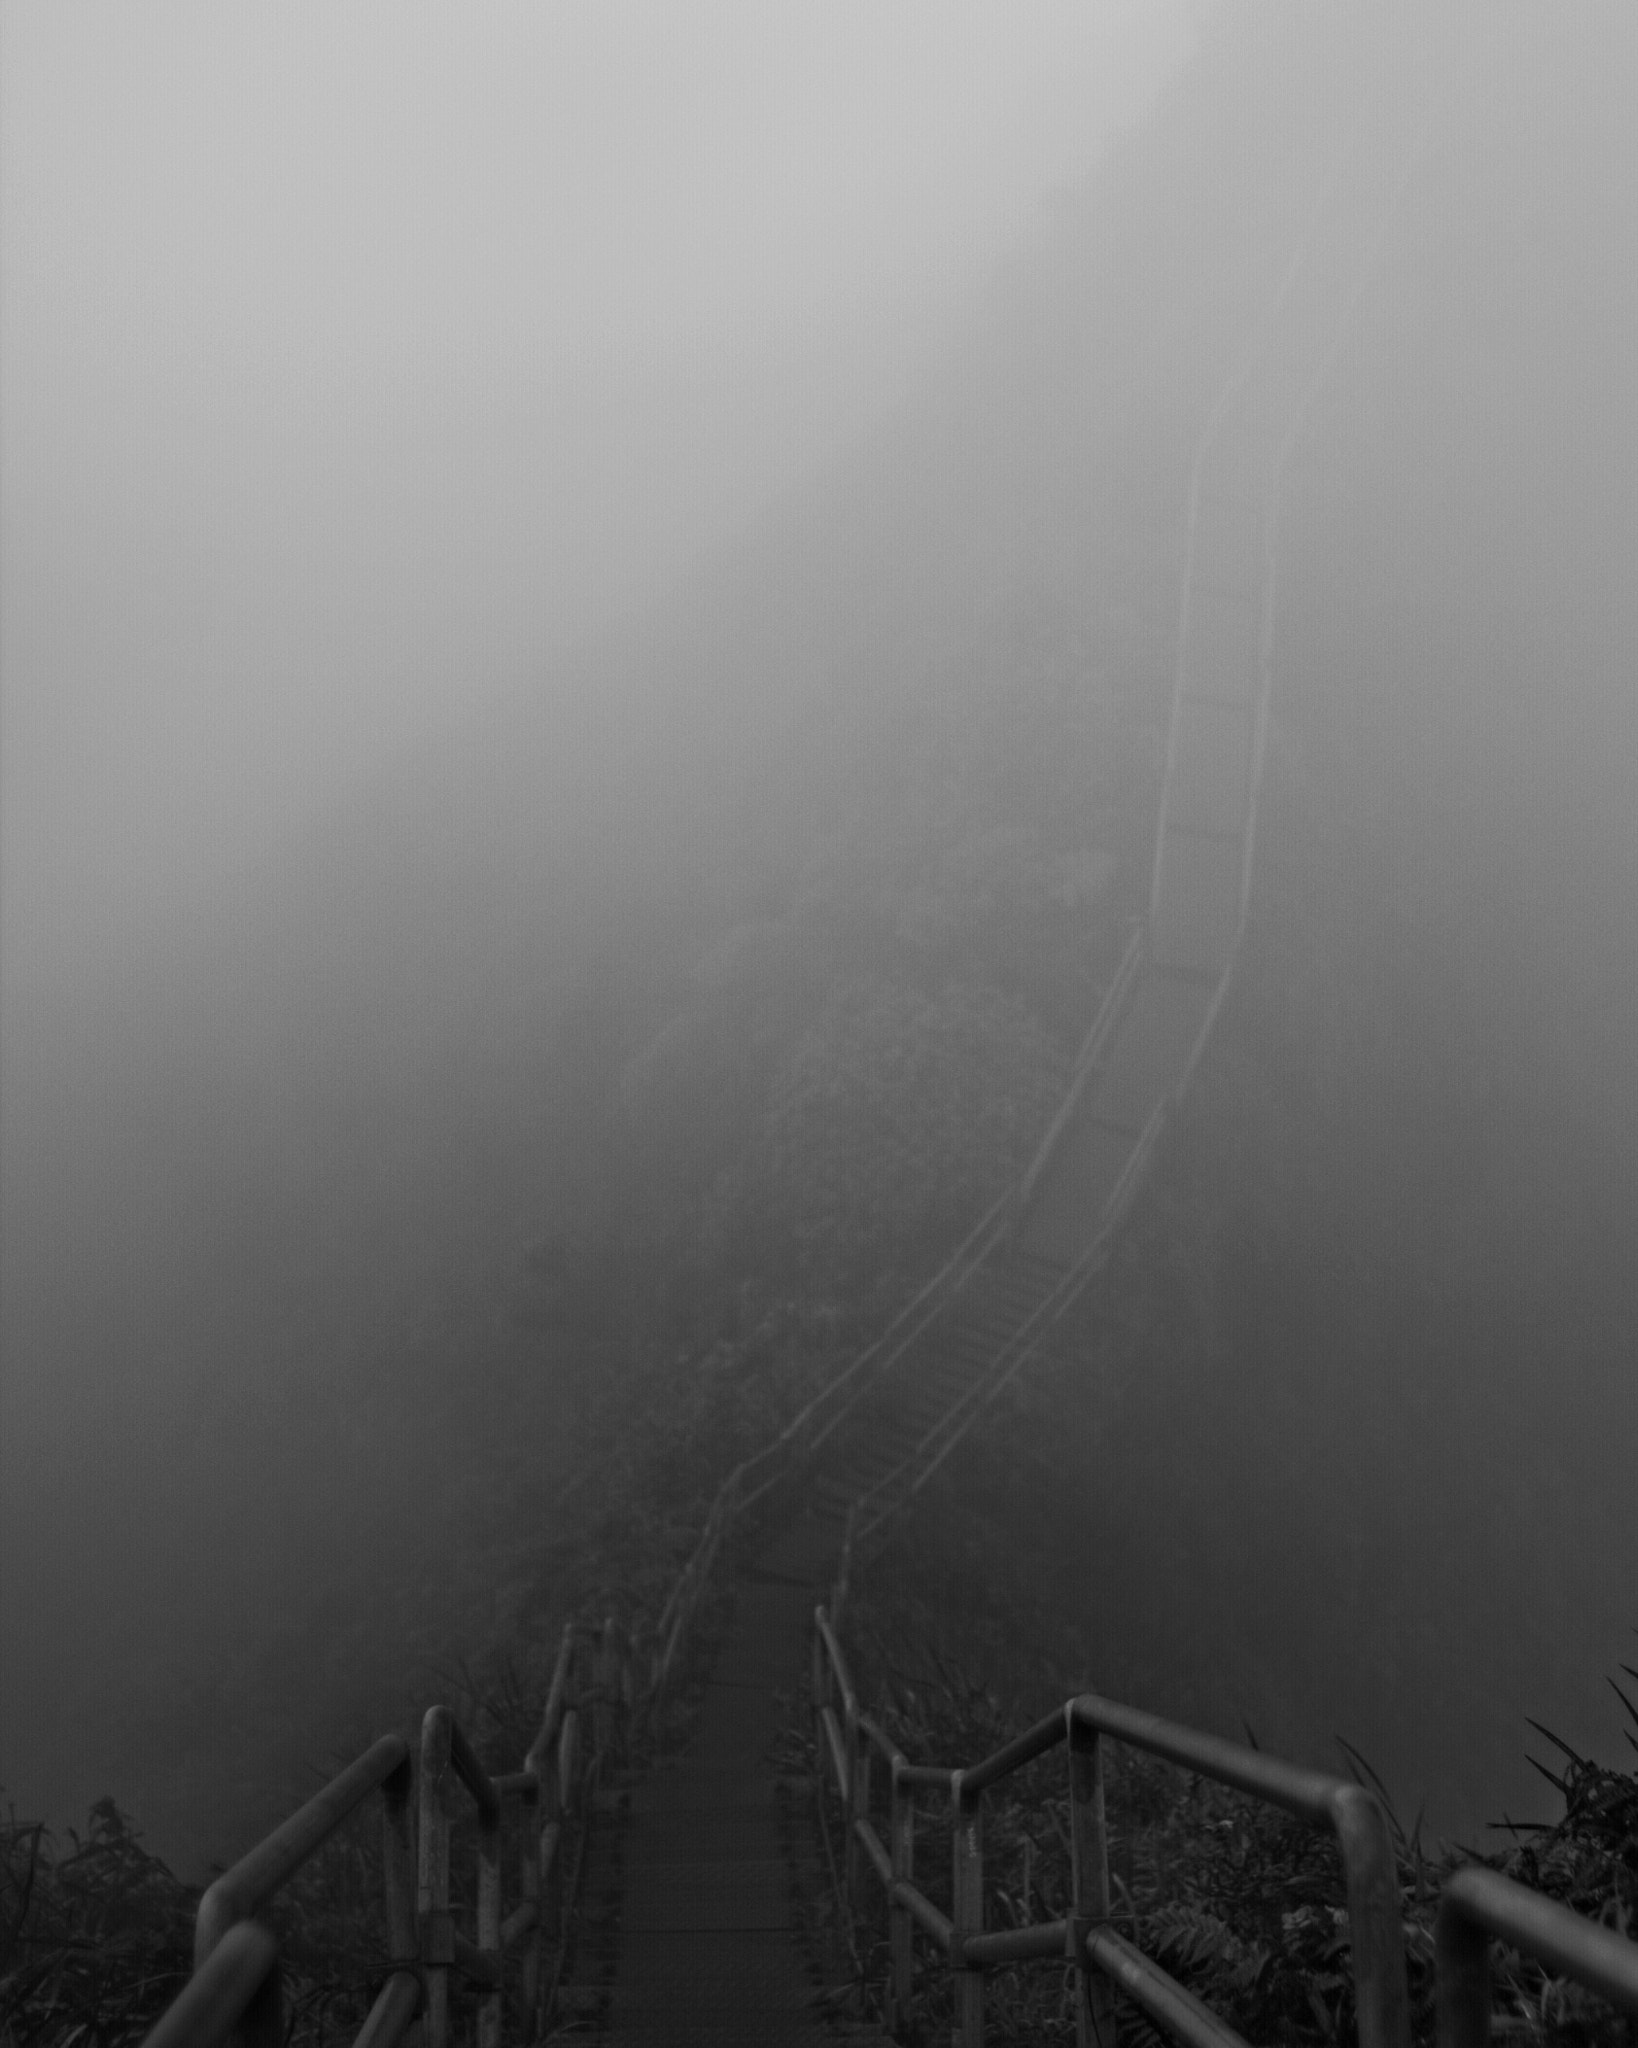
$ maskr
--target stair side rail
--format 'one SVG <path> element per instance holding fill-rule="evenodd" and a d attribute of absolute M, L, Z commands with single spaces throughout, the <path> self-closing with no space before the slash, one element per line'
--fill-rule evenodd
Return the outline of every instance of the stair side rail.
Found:
<path fill-rule="evenodd" d="M 421 1998 L 415 1905 L 416 1863 L 412 1803 L 413 1767 L 409 1746 L 400 1735 L 384 1735 L 206 1889 L 196 1913 L 193 1977 L 148 2035 L 146 2048 L 211 2048 L 235 2035 L 244 2048 L 283 2048 L 284 2016 L 277 1941 L 261 1918 L 276 1895 L 372 1794 L 382 1793 L 384 1888 L 391 1969 L 357 2040 L 369 2048 L 391 2048 L 416 2016 Z"/>
<path fill-rule="evenodd" d="M 984 2048 L 984 1972 L 1030 1960 L 1068 1961 L 1077 1972 L 1080 2039 L 1111 2040 L 1115 1989 L 1131 2000 L 1163 2034 L 1189 2048 L 1245 2048 L 1229 2024 L 1110 1926 L 1110 1885 L 1104 1791 L 1104 1744 L 1111 1741 L 1152 1754 L 1278 1808 L 1335 1836 L 1345 1877 L 1359 2048 L 1409 2048 L 1410 2028 L 1398 1876 L 1388 1824 L 1377 1799 L 1363 1787 L 1089 1693 L 1078 1695 L 978 1763 L 964 1769 L 910 1765 L 880 1725 L 861 1711 L 841 1643 L 822 1608 L 816 1610 L 812 1663 L 821 1773 L 840 1806 L 848 1840 L 850 1892 L 856 1912 L 866 1871 L 881 1884 L 889 1903 L 891 1972 L 888 2002 L 896 2026 L 904 2026 L 910 1989 L 912 1932 L 919 1927 L 956 1975 L 955 2048 Z M 990 1932 L 984 1925 L 983 1820 L 985 1793 L 1025 1766 L 1058 1747 L 1068 1751 L 1073 1912 L 1058 1920 Z M 915 1799 L 929 1791 L 949 1800 L 953 1824 L 952 1913 L 946 1916 L 914 1879 Z M 883 1843 L 871 1808 L 872 1771 L 859 1757 L 871 1750 L 887 1765 L 889 1846 Z M 1465 2040 L 1442 2048 L 1479 2048 Z"/>
<path fill-rule="evenodd" d="M 986 1370 L 930 1425 L 901 1464 L 883 1476 L 853 1505 L 848 1524 L 858 1547 L 879 1538 L 888 1524 L 910 1504 L 980 1419 L 1037 1353 L 1047 1334 L 1077 1302 L 1104 1263 L 1165 1124 L 1168 1105 L 1161 1102 L 1152 1113 L 1106 1203 L 1101 1220 L 1088 1247 L 1003 1343 Z"/>
<path fill-rule="evenodd" d="M 579 1816 L 605 1759 L 622 1745 L 631 1688 L 628 1645 L 613 1620 L 598 1632 L 572 1622 L 563 1633 L 538 1733 L 520 1770 L 491 1776 L 448 1707 L 431 1707 L 422 1724 L 418 1800 L 416 1756 L 401 1735 L 384 1735 L 209 1886 L 197 1908 L 192 1977 L 147 2036 L 144 2048 L 215 2048 L 233 2038 L 244 2048 L 283 2048 L 286 2028 L 278 1943 L 264 1916 L 278 1893 L 375 1792 L 381 1792 L 387 1973 L 353 2048 L 393 2048 L 419 2017 L 427 2048 L 448 2048 L 450 1970 L 482 1984 L 478 2048 L 498 2048 L 507 2005 L 527 2041 L 542 2035 L 557 1983 L 543 1972 L 555 1906 L 559 1973 L 580 1872 L 563 1871 L 566 1825 Z M 463 1938 L 451 1912 L 449 1782 L 453 1775 L 470 1793 L 479 1816 L 476 1940 Z M 501 1917 L 501 1856 L 503 1823 L 520 1815 L 516 1906 Z M 521 1945 L 523 1959 L 514 1974 L 509 1959 Z"/>
<path fill-rule="evenodd" d="M 1494 1938 L 1528 1955 L 1599 1994 L 1631 2019 L 1638 2019 L 1638 1942 L 1488 1869 L 1472 1865 L 1455 1873 L 1443 1887 L 1436 1924 L 1437 2032 L 1438 2048 L 1488 2048 L 1491 2036 L 1490 1946 Z"/>
<path fill-rule="evenodd" d="M 430 1707 L 423 1722 L 420 1751 L 419 1848 L 417 1911 L 425 1986 L 425 2048 L 449 2048 L 449 1974 L 457 1959 L 457 1935 L 451 1903 L 451 1778 L 466 1787 L 478 1816 L 476 1945 L 463 1944 L 462 1968 L 486 1985 L 476 2030 L 479 2048 L 500 2048 L 502 1969 L 500 1942 L 501 1859 L 501 1798 L 459 1722 L 445 1705 Z"/>
<path fill-rule="evenodd" d="M 1012 1199 L 1012 1215 L 1020 1219 L 1088 1085 L 1095 1079 L 1108 1046 L 1139 983 L 1147 955 L 1147 928 L 1144 919 L 1135 920 L 1116 972 L 1100 1004 L 1094 1022 L 1078 1050 L 1065 1096 L 1018 1184 Z"/>
<path fill-rule="evenodd" d="M 877 1380 L 890 1370 L 960 1292 L 1005 1233 L 1016 1190 L 1009 1188 L 980 1218 L 947 1261 L 897 1313 L 882 1333 L 803 1404 L 768 1445 L 733 1467 L 713 1497 L 704 1524 L 656 1621 L 644 1632 L 649 1658 L 644 1690 L 635 1710 L 652 1723 L 660 1712 L 723 1541 L 737 1521 L 822 1445 Z"/>
<path fill-rule="evenodd" d="M 1245 827 L 1239 853 L 1238 912 L 1233 939 L 1199 1029 L 1168 1094 L 1155 1107 L 1096 1223 L 1090 1243 L 1067 1277 L 1005 1343 L 986 1372 L 927 1431 L 908 1459 L 878 1482 L 859 1504 L 859 1538 L 868 1539 L 911 1501 L 1035 1353 L 1042 1338 L 1090 1282 L 1132 1200 L 1170 1112 L 1183 1099 L 1215 1024 L 1234 974 L 1250 905 L 1259 796 L 1273 688 L 1275 624 L 1279 599 L 1277 533 L 1285 477 L 1312 410 L 1432 131 L 1433 109 L 1423 108 L 1415 137 L 1392 183 L 1347 292 L 1271 444 L 1265 502 L 1255 508 L 1262 541 L 1255 713 Z M 1020 1219 L 1151 965 L 1151 935 L 1157 915 L 1199 558 L 1200 511 L 1204 474 L 1234 409 L 1279 336 L 1279 321 L 1318 246 L 1345 169 L 1363 147 L 1368 113 L 1363 105 L 1332 166 L 1332 173 L 1252 337 L 1210 407 L 1191 466 L 1175 663 L 1160 813 L 1157 821 L 1149 916 L 1135 923 L 1117 972 L 1076 1060 L 1069 1089 L 1016 1192 L 1012 1217 Z"/>

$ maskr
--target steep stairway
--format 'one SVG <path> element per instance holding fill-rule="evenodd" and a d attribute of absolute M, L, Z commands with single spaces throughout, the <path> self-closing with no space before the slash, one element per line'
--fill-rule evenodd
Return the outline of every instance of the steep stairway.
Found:
<path fill-rule="evenodd" d="M 683 1752 L 662 1762 L 631 1796 L 603 2037 L 609 2044 L 792 2044 L 792 2048 L 821 2048 L 837 2039 L 820 2012 L 812 1966 L 803 1942 L 791 1837 L 805 1829 L 804 1793 L 781 1783 L 773 1750 L 788 1714 L 784 1702 L 800 1691 L 815 1601 L 835 1558 L 838 1525 L 811 1517 L 779 1536 L 777 1568 L 761 1559 L 743 1568 L 731 1585 L 732 1619 L 710 1669 L 698 1712 Z M 858 2048 L 888 2048 L 887 2036 L 856 2028 L 849 2035 Z"/>
<path fill-rule="evenodd" d="M 826 2041 L 800 1945 L 771 1751 L 783 1717 L 779 1697 L 802 1688 L 808 1625 L 845 1545 L 882 1528 L 984 1417 L 989 1401 L 1031 1357 L 1084 1336 L 1084 1293 L 1106 1255 L 1172 1107 L 1184 1092 L 1229 985 L 1247 913 L 1273 664 L 1280 506 L 1285 468 L 1415 155 L 1405 136 L 1367 118 L 1367 91 L 1357 133 L 1338 150 L 1329 186 L 1300 217 L 1266 207 L 1263 317 L 1205 426 L 1192 477 L 1175 683 L 1149 905 L 1078 1059 L 1064 1104 L 1020 1185 L 885 1339 L 774 1448 L 789 1461 L 764 1538 L 736 1582 L 734 1630 L 715 1664 L 688 1750 L 659 1769 L 632 1802 L 608 2041 Z"/>

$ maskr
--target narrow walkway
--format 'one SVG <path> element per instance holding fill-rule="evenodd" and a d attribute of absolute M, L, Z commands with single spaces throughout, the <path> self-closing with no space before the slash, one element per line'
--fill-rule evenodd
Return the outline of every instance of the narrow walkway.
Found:
<path fill-rule="evenodd" d="M 813 1607 L 836 1552 L 839 1529 L 830 1522 L 803 1519 L 775 1538 L 758 1564 L 737 1580 L 733 1621 L 711 1671 L 695 1728 L 684 1754 L 661 1765 L 632 1793 L 624 1853 L 624 1885 L 606 2038 L 610 2043 L 759 2043 L 828 2048 L 834 2039 L 815 2009 L 814 1988 L 799 1937 L 790 1865 L 779 1827 L 777 1777 L 770 1754 L 783 1722 L 776 1694 L 801 1690 Z"/>

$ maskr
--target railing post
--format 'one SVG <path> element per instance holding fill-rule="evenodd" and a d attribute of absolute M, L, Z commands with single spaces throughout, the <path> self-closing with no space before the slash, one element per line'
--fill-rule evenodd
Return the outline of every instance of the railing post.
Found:
<path fill-rule="evenodd" d="M 563 1803 L 559 1769 L 559 1750 L 549 1746 L 538 1758 L 540 1830 L 536 1842 L 538 1903 L 534 1958 L 535 1975 L 529 1986 L 530 2009 L 533 2014 L 536 2038 L 543 2036 L 548 2016 L 544 2008 L 548 1982 L 545 1961 L 547 1942 L 556 1919 L 556 1939 L 562 1940 L 562 1873 Z"/>
<path fill-rule="evenodd" d="M 890 2022 L 895 2031 L 907 2039 L 910 2025 L 913 1969 L 913 1924 L 908 1906 L 894 1892 L 889 1907 L 891 1968 Z M 903 1758 L 895 1755 L 892 1765 L 891 1794 L 891 1856 L 894 1881 L 914 1881 L 914 1797 L 912 1787 L 902 1780 Z"/>
<path fill-rule="evenodd" d="M 451 1725 L 446 1711 L 434 1706 L 423 1721 L 419 1807 L 419 1844 L 417 1902 L 420 1953 L 425 1985 L 425 2048 L 449 2048 L 449 1970 L 454 1957 L 454 1930 L 450 1904 L 449 1825 L 443 1789 L 451 1767 Z"/>
<path fill-rule="evenodd" d="M 501 1946 L 501 1824 L 498 1800 L 492 1819 L 479 1814 L 477 1913 L 476 1917 L 477 1945 L 501 1970 L 504 1961 Z M 478 2048 L 500 2048 L 504 1997 L 503 1978 L 498 1976 L 495 1985 L 485 1992 L 480 2005 L 477 2032 Z"/>
<path fill-rule="evenodd" d="M 1436 1991 L 1438 2048 L 1488 2048 L 1491 2032 L 1490 1933 L 1477 1919 L 1456 1909 L 1448 1897 L 1441 1905 L 1436 1924 Z"/>
<path fill-rule="evenodd" d="M 1408 2048 L 1411 2036 L 1409 2005 L 1402 1932 L 1402 1908 L 1397 1861 L 1385 1817 L 1376 1799 L 1359 1785 L 1340 1786 L 1332 1799 L 1332 1814 L 1345 1871 L 1359 2048 Z"/>
<path fill-rule="evenodd" d="M 970 1796 L 964 1791 L 964 1771 L 955 1770 L 951 1778 L 953 1819 L 952 1915 L 953 1923 L 952 1965 L 957 1971 L 954 2048 L 984 2048 L 984 1997 L 982 1969 L 966 1964 L 965 1939 L 984 1931 L 982 1792 Z"/>
<path fill-rule="evenodd" d="M 413 1766 L 408 1758 L 383 1784 L 383 1862 L 386 1918 L 390 1960 L 395 1968 L 413 1968 L 417 1961 L 416 1890 L 417 1877 L 414 1817 L 412 1812 Z"/>
<path fill-rule="evenodd" d="M 854 1918 L 858 1919 L 863 1910 L 866 1853 L 854 1824 L 856 1820 L 869 1820 L 873 1761 L 868 1742 L 861 1739 L 856 1712 L 849 1716 L 849 1778 L 847 1860 L 847 1882 L 849 1902 Z"/>
<path fill-rule="evenodd" d="M 542 1812 L 544 1803 L 539 1772 L 523 1791 L 519 1846 L 519 1883 L 520 1903 L 534 1906 L 535 1911 L 521 1965 L 521 1999 L 532 2025 L 538 2031 L 535 2009 L 541 1969 L 544 1917 L 540 1863 L 540 1840 L 543 1829 Z"/>
<path fill-rule="evenodd" d="M 1114 1994 L 1102 1972 L 1094 1967 L 1087 1952 L 1087 1938 L 1094 1925 L 1108 1922 L 1110 1894 L 1102 1744 L 1098 1731 L 1076 1716 L 1072 1702 L 1067 1709 L 1069 1745 L 1072 1870 L 1072 1936 L 1078 1984 L 1077 2033 L 1079 2048 L 1114 2048 L 1116 2036 Z"/>

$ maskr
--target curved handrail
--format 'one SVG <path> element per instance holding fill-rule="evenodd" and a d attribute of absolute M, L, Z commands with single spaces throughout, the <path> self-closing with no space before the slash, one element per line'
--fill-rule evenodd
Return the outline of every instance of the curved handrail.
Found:
<path fill-rule="evenodd" d="M 374 1791 L 385 1791 L 391 1812 L 394 1802 L 407 1805 L 410 1779 L 408 1745 L 401 1736 L 387 1735 L 380 1738 L 254 1848 L 214 1880 L 202 1896 L 197 1912 L 194 1945 L 195 1969 L 204 1963 L 232 1926 L 255 1916 Z"/>
<path fill-rule="evenodd" d="M 868 1853 L 849 1867 L 881 1872 L 880 1838 L 870 1819 L 870 1771 L 862 1766 L 861 1738 L 890 1757 L 890 1835 L 901 1848 L 884 1880 L 894 1921 L 895 1984 L 908 1985 L 909 1918 L 926 1927 L 932 1903 L 912 1880 L 913 1798 L 918 1785 L 946 1791 L 956 1825 L 955 1914 L 947 1935 L 933 1935 L 967 1981 L 961 1990 L 960 2048 L 982 2048 L 982 1971 L 1002 1963 L 1066 1955 L 1080 1972 L 1083 1997 L 1094 2002 L 1093 1974 L 1110 1976 L 1170 2035 L 1196 2048 L 1232 2048 L 1234 2031 L 1150 1959 L 1108 1930 L 1107 1841 L 1103 1806 L 1101 1744 L 1106 1739 L 1146 1752 L 1285 1811 L 1336 1838 L 1346 1886 L 1358 2032 L 1362 2048 L 1409 2048 L 1410 2029 L 1397 1868 L 1386 1818 L 1376 1797 L 1359 1785 L 1090 1693 L 1079 1693 L 972 1765 L 946 1773 L 910 1768 L 886 1732 L 859 1711 L 842 1647 L 822 1607 L 815 1610 L 815 1713 L 825 1732 L 833 1789 L 844 1807 L 847 1831 Z M 1069 1751 L 1075 1907 L 1069 1919 L 993 1933 L 983 1930 L 982 1803 L 987 1791 L 1059 1748 Z M 827 1702 L 832 1686 L 842 1695 L 847 1709 L 840 1721 Z M 1444 2048 L 1483 2048 L 1465 2039 Z"/>
<path fill-rule="evenodd" d="M 277 1894 L 378 1790 L 383 1797 L 383 1871 L 388 1944 L 387 1971 L 354 2048 L 392 2048 L 420 2016 L 428 2048 L 445 2048 L 450 2036 L 448 1981 L 451 1968 L 484 1987 L 477 2038 L 481 2048 L 498 2048 L 503 2008 L 509 1999 L 531 2038 L 539 2032 L 556 1989 L 543 1974 L 550 1904 L 560 1871 L 565 1815 L 575 1810 L 580 1779 L 594 1777 L 615 1736 L 612 1716 L 623 1644 L 612 1620 L 599 1633 L 572 1622 L 563 1633 L 538 1733 L 520 1770 L 494 1776 L 484 1768 L 466 1732 L 447 1707 L 433 1706 L 424 1718 L 419 1763 L 401 1735 L 384 1735 L 209 1885 L 196 1915 L 193 1975 L 148 2036 L 145 2048 L 212 2048 L 234 2036 L 251 2048 L 280 2048 L 284 2030 L 277 1942 L 260 1917 Z M 444 1797 L 452 1781 L 462 1783 L 476 1807 L 479 1824 L 476 1942 L 459 1934 L 450 1907 L 450 1831 Z M 506 1815 L 520 1807 L 527 1819 L 518 1904 L 502 1918 L 500 1843 Z M 598 1648 L 591 1684 L 575 1684 L 575 1655 L 590 1642 Z M 582 1707 L 590 1713 L 592 1733 L 585 1771 L 580 1764 Z M 509 1976 L 506 1957 L 527 1938 L 518 1972 Z"/>
<path fill-rule="evenodd" d="M 276 1971 L 278 1947 L 271 1930 L 249 1919 L 229 1927 L 203 1964 L 197 1965 L 189 1981 L 146 2038 L 144 2048 L 214 2048 L 227 2041 Z"/>
<path fill-rule="evenodd" d="M 1106 1204 L 1104 1215 L 1088 1247 L 1005 1341 L 987 1371 L 929 1426 L 907 1457 L 860 1498 L 853 1510 L 858 1542 L 868 1541 L 917 1495 L 959 1445 L 982 1414 L 1014 1380 L 1035 1353 L 1044 1334 L 1070 1310 L 1103 1263 L 1164 1122 L 1165 1104 L 1160 1104 L 1152 1114 Z"/>

